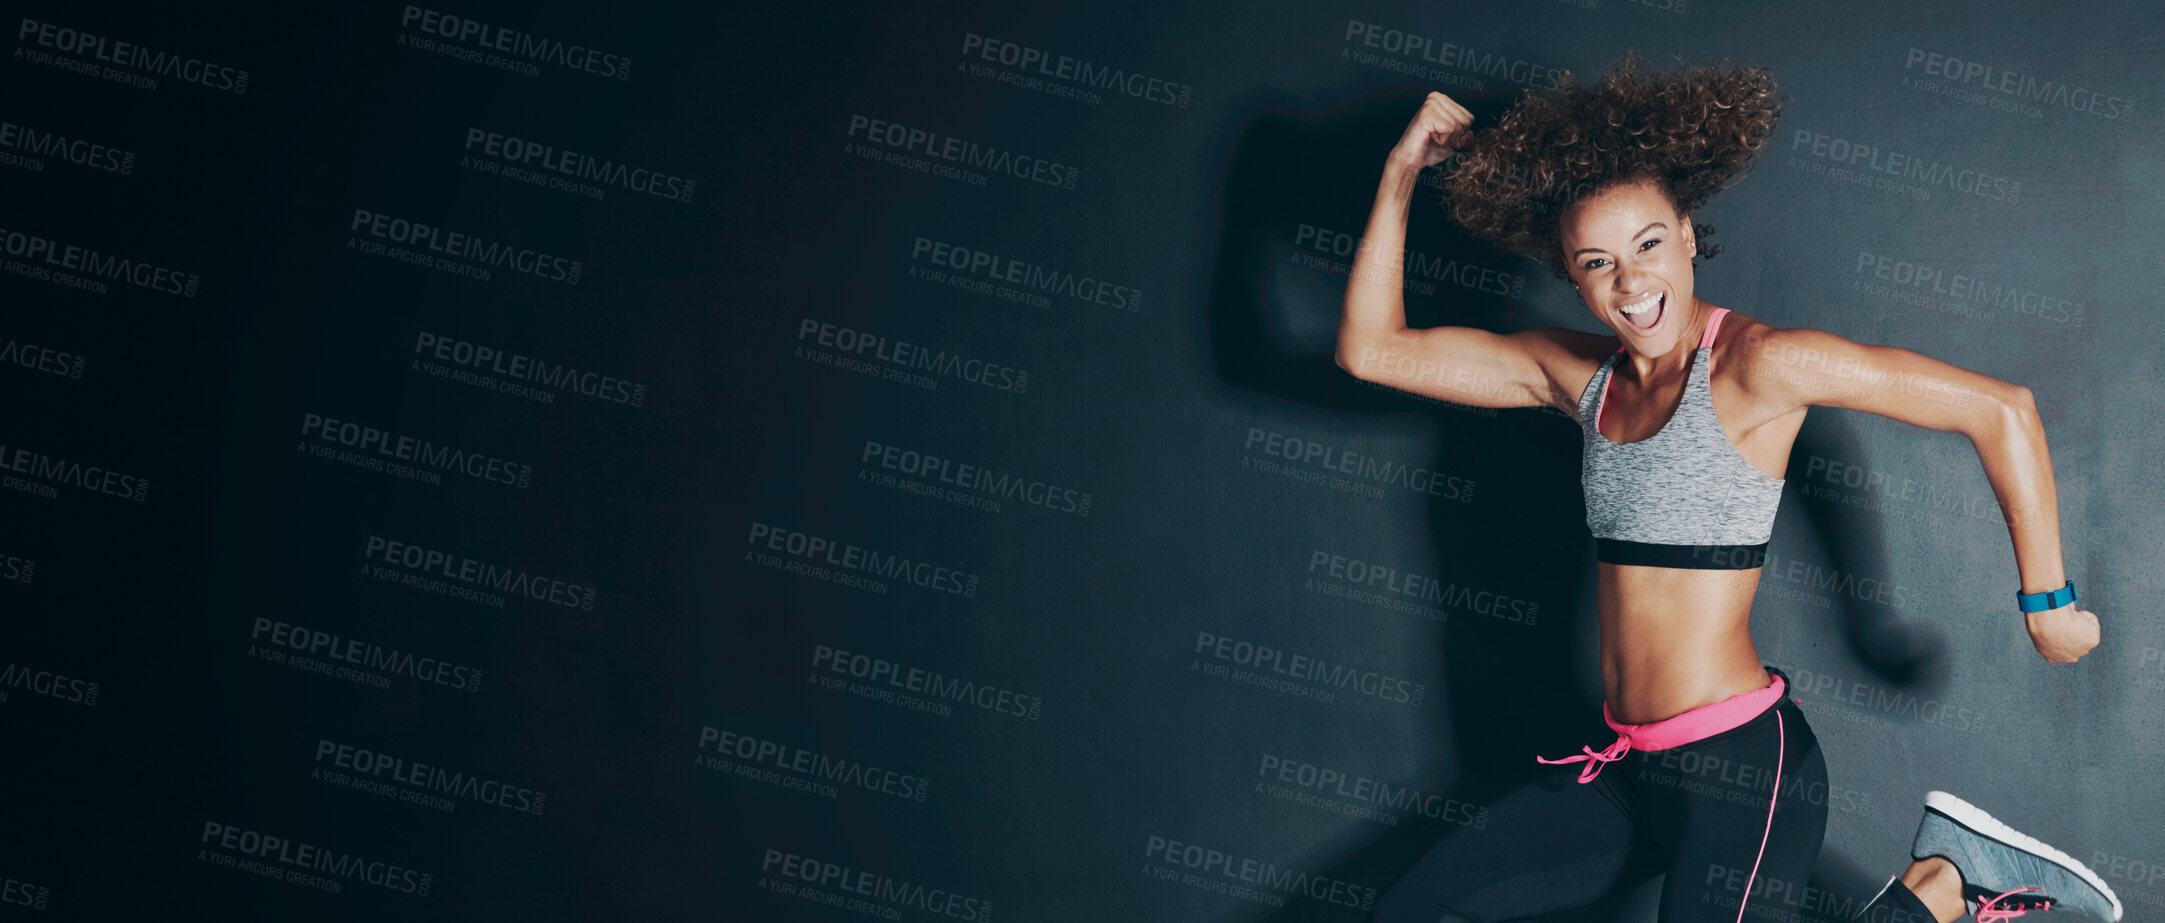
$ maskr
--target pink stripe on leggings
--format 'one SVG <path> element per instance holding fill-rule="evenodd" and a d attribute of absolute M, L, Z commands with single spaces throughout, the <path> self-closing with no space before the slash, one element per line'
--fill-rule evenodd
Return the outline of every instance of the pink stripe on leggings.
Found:
<path fill-rule="evenodd" d="M 1782 762 L 1786 748 L 1785 727 L 1780 711 L 1776 711 L 1778 731 L 1777 771 L 1770 797 L 1769 816 L 1758 855 L 1755 859 L 1754 865 L 1742 898 L 1737 919 L 1741 923 L 1745 905 L 1748 901 L 1750 887 L 1756 876 L 1756 872 L 1764 853 L 1766 843 L 1770 837 L 1775 808 L 1775 802 L 1780 790 Z"/>

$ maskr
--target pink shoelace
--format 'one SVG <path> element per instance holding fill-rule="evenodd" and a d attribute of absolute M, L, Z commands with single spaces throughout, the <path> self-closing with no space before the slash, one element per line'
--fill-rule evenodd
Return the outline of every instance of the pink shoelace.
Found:
<path fill-rule="evenodd" d="M 1997 902 L 2019 892 L 2040 890 L 2034 886 L 2012 890 L 1991 898 L 1980 899 L 1979 904 L 1974 916 L 1976 923 L 1999 923 L 2027 914 L 2027 909 L 1997 907 Z M 2037 909 L 2051 910 L 2051 902 L 2047 900 Z"/>
<path fill-rule="evenodd" d="M 1628 736 L 1619 735 L 1616 741 L 1601 751 L 1595 751 L 1588 746 L 1582 746 L 1582 754 L 1553 760 L 1537 756 L 1537 762 L 1554 765 L 1581 762 L 1588 763 L 1580 772 L 1577 781 L 1581 784 L 1587 783 L 1597 776 L 1606 764 L 1621 759 L 1632 748 Z"/>

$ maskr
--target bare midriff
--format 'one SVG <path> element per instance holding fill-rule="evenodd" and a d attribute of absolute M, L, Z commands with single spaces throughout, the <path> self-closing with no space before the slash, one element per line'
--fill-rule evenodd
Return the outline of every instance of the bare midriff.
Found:
<path fill-rule="evenodd" d="M 1759 568 L 1710 570 L 1621 565 L 1603 562 L 1599 566 L 1600 653 L 1603 683 L 1611 716 L 1622 724 L 1646 724 L 1763 687 L 1770 682 L 1750 635 L 1750 608 L 1762 572 Z"/>

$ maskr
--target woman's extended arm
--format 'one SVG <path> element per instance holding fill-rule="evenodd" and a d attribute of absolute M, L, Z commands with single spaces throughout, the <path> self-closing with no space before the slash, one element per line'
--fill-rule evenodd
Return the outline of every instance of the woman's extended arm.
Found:
<path fill-rule="evenodd" d="M 1812 327 L 1772 331 L 1751 340 L 1744 386 L 1755 393 L 1776 397 L 1787 409 L 1810 404 L 1861 410 L 1931 429 L 1963 433 L 1974 445 L 2007 521 L 2023 593 L 2044 592 L 2065 584 L 2055 484 L 2045 435 L 2031 390 L 1903 349 L 1860 344 Z M 2073 662 L 2097 645 L 2101 633 L 2095 614 L 2071 604 L 2056 609 L 2025 614 L 2034 645 L 2049 662 Z"/>

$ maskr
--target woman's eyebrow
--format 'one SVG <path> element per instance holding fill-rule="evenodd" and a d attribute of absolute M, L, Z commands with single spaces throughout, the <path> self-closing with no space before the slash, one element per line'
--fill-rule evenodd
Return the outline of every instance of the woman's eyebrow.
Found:
<path fill-rule="evenodd" d="M 1666 227 L 1663 222 L 1656 220 L 1635 233 L 1632 239 L 1636 239 L 1650 230 L 1657 227 Z M 1585 248 L 1581 248 L 1571 254 L 1574 258 L 1581 254 L 1591 252 L 1607 252 L 1600 248 L 1589 247 Z"/>

